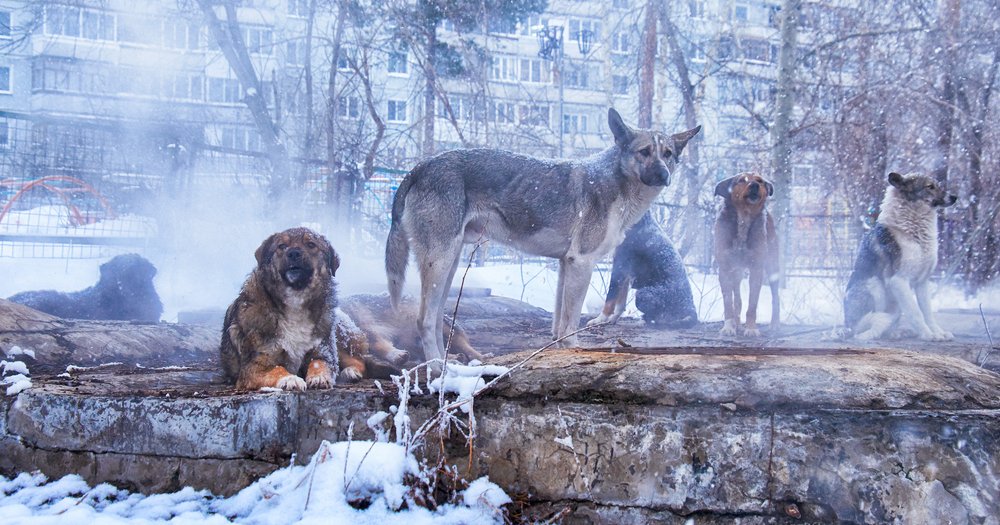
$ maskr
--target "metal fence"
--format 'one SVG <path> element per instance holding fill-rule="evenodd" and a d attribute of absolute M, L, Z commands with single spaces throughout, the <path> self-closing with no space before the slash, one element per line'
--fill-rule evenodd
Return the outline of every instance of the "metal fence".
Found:
<path fill-rule="evenodd" d="M 103 258 L 124 251 L 143 251 L 153 240 L 171 230 L 175 214 L 165 213 L 164 205 L 182 207 L 194 199 L 211 200 L 220 194 L 239 195 L 242 199 L 265 202 L 269 179 L 269 160 L 261 153 L 188 144 L 176 139 L 179 130 L 171 127 L 128 129 L 117 123 L 40 118 L 0 111 L 0 257 Z M 331 171 L 322 161 L 295 160 L 304 222 L 317 217 L 337 223 L 338 230 L 348 229 L 353 249 L 371 257 L 380 257 L 389 226 L 393 196 L 405 172 L 380 168 L 371 179 L 363 181 L 356 170 Z M 845 214 L 794 214 L 783 237 L 785 272 L 842 276 L 849 271 L 859 239 L 858 222 Z M 684 258 L 689 265 L 708 274 L 713 269 L 712 234 L 716 211 L 707 207 L 698 210 L 700 226 L 697 239 Z M 476 264 L 524 262 L 524 255 L 494 242 L 477 250 Z M 686 210 L 680 204 L 658 203 L 653 212 L 676 242 L 682 233 L 676 223 Z"/>

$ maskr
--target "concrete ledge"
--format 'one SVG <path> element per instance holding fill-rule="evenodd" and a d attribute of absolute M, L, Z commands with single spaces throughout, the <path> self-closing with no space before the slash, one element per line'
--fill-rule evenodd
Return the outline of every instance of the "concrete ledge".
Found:
<path fill-rule="evenodd" d="M 742 348 L 616 350 L 553 350 L 544 352 L 475 404 L 478 427 L 472 476 L 486 473 L 540 517 L 568 506 L 567 523 L 680 523 L 695 515 L 700 523 L 723 523 L 738 518 L 747 523 L 818 522 L 936 523 L 945 518 L 953 523 L 997 524 L 1000 513 L 1000 376 L 958 359 L 898 350 L 818 350 Z M 92 482 L 106 481 L 142 491 L 174 490 L 187 484 L 227 495 L 293 459 L 306 459 L 322 439 L 343 440 L 352 421 L 355 439 L 371 438 L 366 418 L 396 402 L 395 391 L 386 385 L 384 396 L 369 383 L 319 392 L 238 394 L 218 383 L 214 371 L 137 372 L 133 369 L 83 373 L 74 379 L 36 378 L 34 388 L 0 401 L 0 469 L 5 475 L 35 468 L 54 476 L 76 471 Z M 414 426 L 426 419 L 435 401 L 424 396 L 410 408 Z M 456 447 L 454 461 L 465 475 L 468 449 Z M 494 360 L 510 365 L 526 354 L 514 354 Z"/>

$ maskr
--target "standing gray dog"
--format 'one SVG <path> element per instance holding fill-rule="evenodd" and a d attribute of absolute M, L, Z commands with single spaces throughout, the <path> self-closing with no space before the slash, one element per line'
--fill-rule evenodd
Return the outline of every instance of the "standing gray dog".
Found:
<path fill-rule="evenodd" d="M 628 229 L 645 213 L 664 186 L 668 185 L 679 155 L 689 140 L 700 131 L 700 127 L 670 136 L 651 130 L 636 130 L 625 124 L 616 110 L 609 109 L 608 122 L 616 143 L 601 153 L 581 160 L 542 159 L 490 149 L 448 151 L 418 164 L 402 181 L 393 200 L 392 219 L 386 247 L 386 269 L 391 300 L 394 306 L 399 302 L 411 245 L 420 271 L 421 289 L 418 323 L 425 359 L 444 358 L 443 309 L 460 257 L 463 244 L 493 239 L 530 254 L 555 258 L 560 261 L 552 333 L 555 339 L 566 337 L 563 344 L 576 345 L 576 337 L 570 335 L 579 325 L 582 306 L 595 264 L 619 245 Z"/>

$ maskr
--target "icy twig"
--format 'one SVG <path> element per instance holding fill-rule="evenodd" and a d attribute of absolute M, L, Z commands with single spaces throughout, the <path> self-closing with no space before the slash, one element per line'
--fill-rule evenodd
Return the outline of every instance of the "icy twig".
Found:
<path fill-rule="evenodd" d="M 448 341 L 444 350 L 444 360 L 441 378 L 446 377 L 448 364 L 448 356 L 453 340 L 455 334 L 458 317 L 458 310 L 462 297 L 467 276 L 470 270 L 476 253 L 482 245 L 488 242 L 481 237 L 475 244 L 469 256 L 467 265 L 463 273 L 455 303 L 450 331 Z M 444 405 L 445 398 L 444 395 L 444 388 L 439 393 L 439 406 Z"/>
<path fill-rule="evenodd" d="M 981 358 L 978 363 L 980 367 L 984 367 L 988 359 L 992 353 L 996 348 L 993 341 L 990 328 L 985 316 L 983 309 L 982 304 L 979 304 L 979 309 L 989 342 L 989 348 Z"/>
<path fill-rule="evenodd" d="M 471 398 L 459 399 L 441 407 L 435 415 L 424 421 L 412 435 L 407 448 L 410 449 L 412 445 L 423 439 L 427 432 L 447 418 L 453 418 L 452 412 L 458 409 L 463 405 L 470 402 L 481 393 L 491 388 L 497 383 L 508 376 L 517 369 L 521 368 L 528 362 L 544 351 L 568 338 L 583 332 L 608 324 L 607 321 L 580 328 L 550 342 L 536 350 L 519 362 L 488 382 L 482 387 L 473 392 Z"/>

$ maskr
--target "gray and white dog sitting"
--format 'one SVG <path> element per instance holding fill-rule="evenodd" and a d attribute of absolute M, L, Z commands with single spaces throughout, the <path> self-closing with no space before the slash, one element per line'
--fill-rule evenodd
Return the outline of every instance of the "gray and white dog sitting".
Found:
<path fill-rule="evenodd" d="M 865 234 L 847 288 L 844 304 L 845 324 L 857 339 L 868 340 L 882 337 L 900 322 L 908 323 L 921 339 L 939 341 L 953 339 L 952 334 L 942 329 L 936 321 L 931 307 L 928 287 L 929 279 L 938 262 L 938 246 L 937 209 L 955 204 L 957 197 L 948 193 L 930 177 L 915 172 L 905 176 L 890 172 L 886 191 L 875 226 Z"/>
<path fill-rule="evenodd" d="M 62 292 L 49 290 L 22 292 L 10 297 L 9 300 L 58 317 L 94 320 L 129 320 L 157 322 L 162 314 L 163 307 L 152 281 L 158 271 L 151 262 L 137 254 L 118 255 L 100 266 L 100 279 L 95 285 L 76 292 Z"/>
<path fill-rule="evenodd" d="M 626 230 L 639 220 L 669 181 L 678 156 L 700 127 L 673 135 L 628 127 L 615 109 L 609 109 L 608 122 L 616 143 L 602 152 L 581 160 L 542 159 L 491 149 L 471 149 L 446 152 L 418 164 L 402 181 L 394 197 L 385 261 L 392 305 L 399 303 L 410 250 L 414 253 L 421 279 L 420 306 L 418 322 L 425 359 L 444 358 L 443 309 L 460 257 L 462 245 L 492 239 L 531 254 L 560 260 L 552 333 L 566 345 L 576 345 L 576 337 L 571 335 L 579 325 L 584 298 L 596 263 L 621 243 Z"/>

